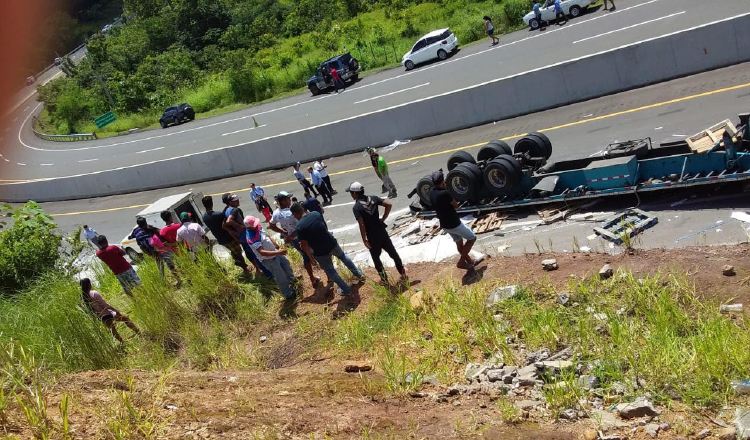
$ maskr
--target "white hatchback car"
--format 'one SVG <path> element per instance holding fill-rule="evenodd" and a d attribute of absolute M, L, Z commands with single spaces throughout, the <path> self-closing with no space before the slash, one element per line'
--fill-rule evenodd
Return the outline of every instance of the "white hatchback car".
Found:
<path fill-rule="evenodd" d="M 449 54 L 455 51 L 458 47 L 458 40 L 454 33 L 447 28 L 436 30 L 429 33 L 420 38 L 414 45 L 411 50 L 404 55 L 402 59 L 402 63 L 406 70 L 411 70 L 417 65 L 437 58 L 441 60 L 448 58 Z"/>
<path fill-rule="evenodd" d="M 563 11 L 568 17 L 575 18 L 581 15 L 589 5 L 593 3 L 594 0 L 561 0 L 561 6 Z M 542 6 L 540 9 L 541 15 L 541 20 L 544 22 L 550 22 L 556 19 L 554 4 L 552 1 L 540 2 Z M 532 29 L 538 29 L 541 25 L 533 10 L 523 17 L 523 22 Z"/>

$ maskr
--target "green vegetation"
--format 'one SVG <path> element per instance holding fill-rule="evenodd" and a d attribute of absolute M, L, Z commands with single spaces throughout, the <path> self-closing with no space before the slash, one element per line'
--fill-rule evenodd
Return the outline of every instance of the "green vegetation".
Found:
<path fill-rule="evenodd" d="M 294 2 L 267 0 L 124 0 L 128 22 L 105 35 L 96 35 L 88 42 L 88 56 L 76 67 L 74 77 L 58 79 L 39 89 L 48 110 L 41 115 L 39 128 L 44 131 L 65 134 L 72 132 L 96 132 L 105 135 L 140 127 L 155 126 L 164 107 L 181 102 L 190 102 L 198 112 L 236 109 L 236 103 L 254 103 L 300 89 L 322 60 L 349 50 L 367 70 L 396 65 L 418 36 L 437 28 L 450 27 L 464 44 L 484 38 L 481 16 L 492 15 L 499 33 L 518 27 L 521 13 L 529 7 L 530 0 L 477 1 L 445 0 L 437 2 L 420 2 L 416 0 L 341 0 L 333 2 L 312 0 Z M 119 121 L 98 131 L 93 124 L 93 118 L 111 109 L 117 113 Z"/>

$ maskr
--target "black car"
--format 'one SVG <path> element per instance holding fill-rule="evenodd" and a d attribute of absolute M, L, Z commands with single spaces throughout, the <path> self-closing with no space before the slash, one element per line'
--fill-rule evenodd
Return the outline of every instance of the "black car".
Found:
<path fill-rule="evenodd" d="M 195 111 L 188 103 L 183 103 L 176 106 L 168 107 L 164 112 L 159 121 L 162 128 L 166 128 L 170 125 L 177 125 L 186 121 L 191 121 L 195 119 Z"/>
<path fill-rule="evenodd" d="M 321 63 L 314 74 L 307 82 L 308 87 L 313 96 L 317 95 L 333 87 L 333 80 L 329 72 L 331 67 L 335 67 L 340 76 L 343 81 L 352 83 L 357 81 L 360 70 L 359 62 L 347 52 L 347 53 L 331 58 Z"/>

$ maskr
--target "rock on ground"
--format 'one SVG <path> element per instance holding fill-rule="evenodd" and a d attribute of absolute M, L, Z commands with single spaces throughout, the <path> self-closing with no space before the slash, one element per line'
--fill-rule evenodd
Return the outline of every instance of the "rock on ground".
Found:
<path fill-rule="evenodd" d="M 606 264 L 599 270 L 599 275 L 601 279 L 607 279 L 612 277 L 614 273 L 613 269 L 610 264 Z"/>
<path fill-rule="evenodd" d="M 658 413 L 649 401 L 644 397 L 639 397 L 632 402 L 628 403 L 621 403 L 616 406 L 616 410 L 623 419 L 628 419 L 647 416 L 656 416 Z"/>
<path fill-rule="evenodd" d="M 742 440 L 746 440 L 750 439 L 750 409 L 746 408 L 737 408 L 735 416 L 735 423 L 737 439 Z"/>

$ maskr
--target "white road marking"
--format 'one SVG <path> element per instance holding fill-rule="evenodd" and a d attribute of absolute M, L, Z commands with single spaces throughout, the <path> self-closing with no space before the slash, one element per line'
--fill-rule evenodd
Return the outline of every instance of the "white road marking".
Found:
<path fill-rule="evenodd" d="M 663 126 L 659 126 L 661 127 L 656 127 L 655 130 L 662 130 L 663 128 Z"/>
<path fill-rule="evenodd" d="M 163 149 L 165 147 L 158 147 L 156 148 L 144 150 L 139 151 L 134 154 L 140 154 L 149 152 L 156 151 Z"/>
<path fill-rule="evenodd" d="M 78 163 L 83 163 L 96 161 L 100 160 L 98 158 L 95 158 L 91 159 L 79 160 Z"/>
<path fill-rule="evenodd" d="M 653 19 L 631 25 L 599 34 L 574 41 L 573 44 L 575 44 L 608 35 L 637 27 L 673 17 L 680 15 L 685 13 L 687 11 L 681 11 L 675 13 Z"/>
<path fill-rule="evenodd" d="M 674 134 L 671 136 L 676 137 L 685 138 L 689 136 L 687 135 L 678 134 Z"/>
<path fill-rule="evenodd" d="M 588 118 L 593 116 L 593 112 L 592 114 L 588 114 L 583 116 L 583 118 Z"/>
<path fill-rule="evenodd" d="M 50 163 L 41 163 L 40 166 L 54 166 L 54 164 Z"/>
<path fill-rule="evenodd" d="M 354 201 L 338 204 L 334 204 L 326 206 L 324 206 L 324 209 L 326 209 L 338 207 L 349 206 L 354 204 Z"/>
<path fill-rule="evenodd" d="M 317 100 L 329 98 L 337 95 L 326 95 L 304 101 L 293 104 L 288 105 L 277 108 L 264 111 L 253 114 L 255 116 L 272 113 L 277 111 L 286 109 L 313 102 L 317 101 Z"/>
<path fill-rule="evenodd" d="M 232 145 L 224 146 L 146 162 L 121 166 L 87 173 L 81 173 L 63 176 L 47 177 L 26 180 L 22 183 L 80 177 L 88 175 L 93 175 L 134 168 L 146 165 L 165 162 L 204 154 L 223 149 L 229 149 L 259 143 L 271 139 L 283 137 L 324 127 L 339 123 L 364 117 L 384 112 L 416 103 L 425 101 L 475 88 L 553 67 L 574 62 L 629 47 L 637 46 L 645 42 L 651 41 L 728 21 L 741 17 L 749 16 L 750 12 L 744 13 L 661 35 L 582 56 L 558 62 L 553 64 L 506 76 L 493 79 L 458 89 L 422 98 L 406 103 L 398 104 L 384 108 L 367 112 L 341 119 L 290 131 Z M 11 185 L 14 183 L 0 183 L 0 185 Z M 58 151 L 56 150 L 48 150 L 36 149 L 43 151 Z"/>
<path fill-rule="evenodd" d="M 395 91 L 380 95 L 354 102 L 354 104 L 358 104 L 378 99 L 396 94 L 412 90 L 426 86 L 430 84 L 430 82 L 425 83 L 410 87 Z"/>
<path fill-rule="evenodd" d="M 3 160 L 6 162 L 10 162 L 9 159 L 3 157 Z"/>
<path fill-rule="evenodd" d="M 27 165 L 26 163 L 18 162 L 17 161 L 17 165 L 21 166 L 25 166 Z"/>
<path fill-rule="evenodd" d="M 253 130 L 259 128 L 265 127 L 268 124 L 263 124 L 256 127 L 251 127 L 234 131 L 221 134 L 223 135 L 221 136 L 225 136 L 248 131 Z"/>

